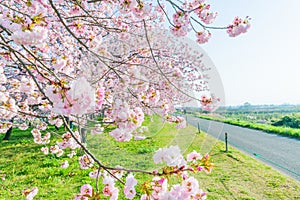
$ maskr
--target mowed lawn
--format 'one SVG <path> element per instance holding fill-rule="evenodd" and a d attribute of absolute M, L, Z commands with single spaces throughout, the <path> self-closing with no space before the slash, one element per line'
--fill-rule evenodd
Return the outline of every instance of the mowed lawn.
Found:
<path fill-rule="evenodd" d="M 197 133 L 197 129 L 191 126 L 184 129 L 176 130 L 172 124 L 162 122 L 157 116 L 152 119 L 147 118 L 145 124 L 149 125 L 149 131 L 145 132 L 148 138 L 144 140 L 121 143 L 117 142 L 106 134 L 93 136 L 89 136 L 87 142 L 88 146 L 104 164 L 114 166 L 118 164 L 128 168 L 147 170 L 155 169 L 152 157 L 154 153 L 158 148 L 172 145 L 179 145 L 184 155 L 195 149 L 197 151 L 203 154 L 209 152 L 216 166 L 210 174 L 201 173 L 194 176 L 198 178 L 201 188 L 208 192 L 208 199 L 300 199 L 300 183 L 288 177 L 231 147 L 229 153 L 224 153 L 224 144 L 218 141 L 204 133 Z M 5 181 L 0 179 L 0 200 L 12 199 L 25 199 L 22 195 L 22 190 L 31 188 L 35 186 L 39 187 L 39 192 L 35 199 L 74 199 L 74 194 L 78 193 L 81 185 L 89 183 L 95 186 L 95 180 L 89 178 L 88 173 L 92 170 L 79 170 L 78 155 L 71 159 L 64 155 L 58 159 L 52 155 L 45 156 L 40 150 L 42 146 L 34 144 L 30 131 L 23 131 L 13 130 L 13 134 L 10 141 L 0 141 L 0 148 L 1 153 L 0 160 L 0 177 L 6 173 Z M 66 170 L 60 167 L 64 160 L 68 160 L 70 165 Z M 137 177 L 145 180 L 150 177 L 138 175 Z M 51 143 L 53 144 L 57 141 L 57 137 L 53 137 Z M 61 128 L 61 133 L 63 133 L 63 128 Z"/>

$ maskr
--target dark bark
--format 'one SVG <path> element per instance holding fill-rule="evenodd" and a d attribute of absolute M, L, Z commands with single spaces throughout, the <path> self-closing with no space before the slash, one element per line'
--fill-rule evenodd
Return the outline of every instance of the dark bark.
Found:
<path fill-rule="evenodd" d="M 5 140 L 9 140 L 12 132 L 12 127 L 10 127 L 7 131 L 4 138 L 2 139 Z"/>
<path fill-rule="evenodd" d="M 12 125 L 7 131 L 3 139 L 4 140 L 9 140 L 11 136 L 12 132 L 13 125 L 14 119 L 15 118 L 13 118 L 9 120 L 12 124 Z"/>

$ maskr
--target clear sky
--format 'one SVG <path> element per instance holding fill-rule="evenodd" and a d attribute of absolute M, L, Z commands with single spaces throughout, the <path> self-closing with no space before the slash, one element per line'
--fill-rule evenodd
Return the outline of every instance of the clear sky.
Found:
<path fill-rule="evenodd" d="M 274 0 L 226 0 L 218 1 L 210 0 L 212 10 L 218 11 L 219 15 L 215 22 L 215 25 L 226 25 L 232 21 L 235 16 L 239 16 L 243 18 L 248 15 L 251 17 L 251 27 L 248 33 L 239 36 L 235 38 L 228 37 L 226 31 L 211 31 L 213 35 L 209 43 L 201 46 L 213 61 L 221 77 L 225 89 L 226 101 L 226 105 L 239 105 L 248 102 L 252 104 L 281 104 L 285 103 L 300 104 L 300 10 L 300 0 L 288 0 L 284 1 Z"/>

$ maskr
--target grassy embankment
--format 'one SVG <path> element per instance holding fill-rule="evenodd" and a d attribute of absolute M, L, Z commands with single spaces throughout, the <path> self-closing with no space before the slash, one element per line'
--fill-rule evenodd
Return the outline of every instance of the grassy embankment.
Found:
<path fill-rule="evenodd" d="M 251 122 L 242 120 L 238 120 L 229 118 L 225 118 L 208 115 L 198 114 L 193 114 L 193 116 L 194 116 L 205 119 L 217 121 L 222 122 L 229 124 L 258 130 L 261 130 L 268 133 L 273 133 L 278 134 L 284 136 L 300 139 L 300 129 L 286 127 L 272 126 L 274 125 L 255 123 Z"/>
<path fill-rule="evenodd" d="M 176 130 L 173 125 L 167 124 L 162 124 L 160 119 L 154 117 L 154 121 L 150 123 L 149 128 L 148 139 L 141 141 L 136 141 L 129 143 L 118 143 L 104 134 L 100 136 L 90 136 L 88 139 L 88 144 L 92 150 L 104 163 L 113 165 L 121 163 L 124 166 L 139 169 L 153 169 L 152 156 L 156 149 L 168 145 L 173 145 L 178 144 L 184 152 L 183 155 L 193 150 L 204 153 L 209 152 L 216 166 L 211 174 L 202 173 L 196 176 L 200 183 L 202 189 L 208 192 L 208 199 L 296 199 L 300 198 L 300 183 L 290 178 L 285 176 L 254 159 L 249 157 L 230 146 L 229 153 L 224 153 L 224 144 L 216 140 L 204 133 L 196 134 L 196 128 L 190 126 L 185 129 Z M 8 199 L 15 200 L 23 199 L 20 192 L 24 189 L 38 186 L 39 192 L 35 199 L 73 199 L 75 193 L 79 192 L 80 186 L 87 183 L 95 185 L 95 181 L 88 177 L 89 170 L 80 170 L 78 163 L 77 158 L 71 160 L 64 155 L 60 158 L 56 158 L 51 155 L 45 156 L 38 150 L 42 147 L 32 143 L 32 137 L 29 131 L 22 131 L 14 130 L 11 141 L 0 141 L 1 154 L 0 161 L 0 174 L 6 174 L 6 180 L 0 180 L 0 200 Z M 64 160 L 68 160 L 70 164 L 69 168 L 65 169 L 59 167 Z M 54 144 L 56 139 L 53 139 L 52 144 Z"/>

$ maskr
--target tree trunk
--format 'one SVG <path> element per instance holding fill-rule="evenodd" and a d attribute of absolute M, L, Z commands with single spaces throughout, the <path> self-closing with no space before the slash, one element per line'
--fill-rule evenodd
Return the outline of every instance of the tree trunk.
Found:
<path fill-rule="evenodd" d="M 86 142 L 86 138 L 87 130 L 84 128 L 80 128 L 80 131 L 81 141 L 84 145 Z"/>
<path fill-rule="evenodd" d="M 12 127 L 10 127 L 7 131 L 4 138 L 2 139 L 5 140 L 9 140 L 12 132 Z"/>

